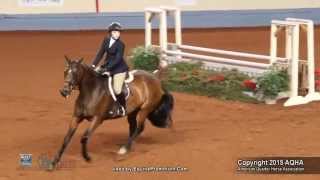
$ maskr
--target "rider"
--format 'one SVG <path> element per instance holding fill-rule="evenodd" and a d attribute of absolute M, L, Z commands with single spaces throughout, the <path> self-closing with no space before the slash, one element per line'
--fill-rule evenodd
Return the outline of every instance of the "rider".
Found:
<path fill-rule="evenodd" d="M 119 22 L 114 22 L 109 25 L 108 30 L 109 36 L 105 37 L 97 54 L 95 58 L 92 63 L 92 67 L 97 70 L 98 68 L 97 66 L 106 52 L 106 57 L 104 62 L 100 69 L 107 72 L 113 77 L 113 87 L 119 109 L 118 110 L 118 115 L 124 116 L 126 113 L 126 101 L 124 93 L 122 92 L 122 88 L 129 68 L 124 59 L 124 51 L 125 47 L 124 43 L 120 39 L 120 32 L 122 31 L 122 27 Z"/>

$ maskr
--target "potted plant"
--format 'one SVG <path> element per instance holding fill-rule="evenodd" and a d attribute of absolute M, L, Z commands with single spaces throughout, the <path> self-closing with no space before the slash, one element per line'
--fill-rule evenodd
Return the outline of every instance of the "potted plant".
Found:
<path fill-rule="evenodd" d="M 261 94 L 263 99 L 265 100 L 266 104 L 275 104 L 279 93 L 282 92 L 287 91 L 289 88 L 289 78 L 288 74 L 286 70 L 282 70 L 276 69 L 275 68 L 265 73 L 261 76 L 257 78 L 257 93 Z"/>
<path fill-rule="evenodd" d="M 134 69 L 140 69 L 152 72 L 158 68 L 160 61 L 160 54 L 155 48 L 149 47 L 146 48 L 142 46 L 135 47 L 132 51 L 130 58 Z"/>

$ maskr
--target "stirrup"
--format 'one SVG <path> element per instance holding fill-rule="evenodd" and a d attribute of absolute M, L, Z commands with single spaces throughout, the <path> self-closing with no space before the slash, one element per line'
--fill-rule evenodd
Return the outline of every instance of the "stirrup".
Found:
<path fill-rule="evenodd" d="M 125 116 L 126 115 L 126 111 L 124 107 L 123 107 L 121 104 L 117 110 L 117 114 L 121 116 Z"/>
<path fill-rule="evenodd" d="M 119 107 L 117 109 L 111 110 L 108 112 L 110 116 L 111 115 L 122 116 L 126 116 L 126 112 L 125 108 L 121 105 L 119 105 Z"/>

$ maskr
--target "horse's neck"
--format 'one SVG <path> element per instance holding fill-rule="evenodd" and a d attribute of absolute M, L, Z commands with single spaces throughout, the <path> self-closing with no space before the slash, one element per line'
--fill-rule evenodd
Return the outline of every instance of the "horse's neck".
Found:
<path fill-rule="evenodd" d="M 81 78 L 79 87 L 80 91 L 80 92 L 85 90 L 90 91 L 86 93 L 94 92 L 93 91 L 94 89 L 99 87 L 103 82 L 101 82 L 101 79 L 97 76 L 95 72 L 88 67 L 87 68 L 84 64 L 83 66 L 83 74 Z"/>

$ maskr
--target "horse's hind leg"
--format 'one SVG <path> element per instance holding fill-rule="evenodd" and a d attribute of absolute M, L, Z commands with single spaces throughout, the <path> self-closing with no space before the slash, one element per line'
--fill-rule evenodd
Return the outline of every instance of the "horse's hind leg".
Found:
<path fill-rule="evenodd" d="M 54 160 L 52 162 L 51 167 L 48 167 L 50 171 L 51 170 L 54 169 L 56 165 L 57 165 L 61 158 L 66 148 L 75 132 L 79 124 L 82 120 L 78 118 L 76 118 L 71 121 L 69 129 L 65 137 L 62 145 L 58 152 L 54 158 Z"/>
<path fill-rule="evenodd" d="M 129 128 L 130 131 L 128 140 L 126 144 L 122 146 L 118 152 L 118 154 L 122 155 L 128 153 L 126 152 L 130 151 L 133 141 L 141 134 L 144 129 L 144 125 L 145 119 L 146 119 L 149 112 L 145 111 L 146 110 L 141 110 L 135 115 L 136 114 L 132 114 L 128 116 Z"/>
<path fill-rule="evenodd" d="M 130 138 L 133 134 L 137 126 L 136 117 L 137 113 L 136 112 L 132 112 L 134 113 L 129 114 L 127 118 L 129 125 L 129 136 Z"/>
<path fill-rule="evenodd" d="M 135 111 L 137 112 L 134 112 L 130 114 L 129 113 L 127 120 L 128 118 L 129 128 L 129 137 L 131 137 L 134 133 L 137 128 L 137 122 L 136 117 L 137 119 L 137 113 L 139 112 Z M 140 128 L 139 129 L 138 136 L 144 129 L 144 124 L 139 125 L 142 127 Z"/>
<path fill-rule="evenodd" d="M 93 133 L 96 129 L 98 127 L 102 124 L 102 119 L 97 117 L 96 115 L 92 120 L 88 129 L 86 130 L 81 139 L 82 149 L 82 155 L 84 159 L 85 159 L 88 163 L 91 159 L 88 153 L 87 148 L 87 144 L 89 139 Z"/>

